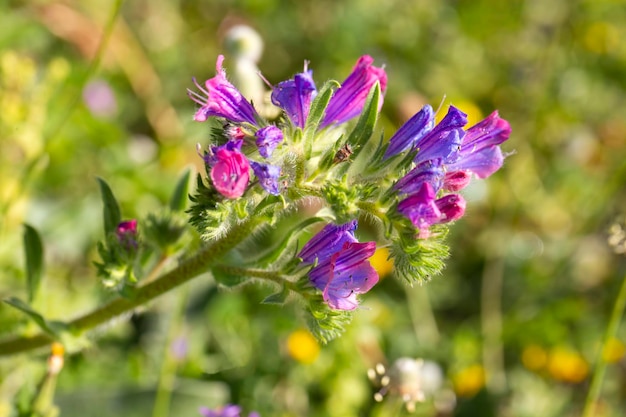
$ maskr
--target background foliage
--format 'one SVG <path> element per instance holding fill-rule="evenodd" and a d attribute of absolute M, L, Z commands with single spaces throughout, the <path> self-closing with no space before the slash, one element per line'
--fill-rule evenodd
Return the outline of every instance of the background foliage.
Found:
<path fill-rule="evenodd" d="M 101 209 L 96 176 L 106 178 L 122 205 L 123 218 L 146 216 L 167 202 L 181 172 L 190 165 L 202 171 L 194 144 L 207 141 L 207 126 L 190 121 L 195 108 L 184 92 L 192 77 L 211 78 L 224 31 L 235 23 L 248 23 L 262 35 L 266 47 L 259 68 L 272 83 L 289 78 L 309 59 L 317 80 L 344 78 L 359 55 L 368 53 L 386 65 L 390 81 L 381 120 L 388 135 L 426 102 L 436 107 L 443 98 L 460 106 L 475 122 L 497 108 L 513 129 L 504 168 L 487 181 L 474 183 L 465 194 L 470 203 L 468 214 L 451 229 L 452 255 L 443 274 L 424 287 L 409 288 L 388 276 L 368 295 L 345 336 L 320 349 L 302 330 L 294 308 L 258 304 L 272 291 L 264 288 L 230 292 L 217 287 L 207 275 L 159 299 L 148 308 L 96 331 L 91 346 L 68 353 L 55 396 L 64 416 L 136 416 L 197 415 L 197 406 L 235 402 L 268 416 L 377 416 L 402 414 L 400 403 L 392 398 L 376 404 L 366 371 L 378 362 L 389 363 L 404 355 L 437 361 L 458 398 L 455 416 L 579 416 L 603 333 L 625 270 L 624 258 L 613 254 L 606 241 L 609 225 L 626 210 L 626 42 L 626 8 L 620 0 L 532 0 L 384 1 L 361 0 L 298 2 L 283 0 L 128 0 L 122 3 L 101 60 L 96 53 L 116 1 L 4 0 L 0 8 L 0 295 L 28 298 L 21 242 L 24 222 L 38 228 L 45 246 L 45 272 L 34 306 L 47 317 L 65 319 L 88 310 L 106 296 L 94 275 L 95 242 L 102 237 Z M 0 360 L 0 416 L 10 415 L 11 400 L 32 388 L 45 371 L 46 351 L 36 356 L 17 356 Z M 622 416 L 626 388 L 625 327 L 603 352 L 609 364 L 598 416 Z M 16 331 L 34 332 L 35 326 L 10 307 L 0 305 L 0 338 Z M 418 407 L 417 415 L 435 415 L 431 402 Z"/>

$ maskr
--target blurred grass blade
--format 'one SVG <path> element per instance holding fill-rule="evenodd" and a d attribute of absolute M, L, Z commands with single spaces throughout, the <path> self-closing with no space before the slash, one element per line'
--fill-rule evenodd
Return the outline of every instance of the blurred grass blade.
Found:
<path fill-rule="evenodd" d="M 100 187 L 103 204 L 103 218 L 105 237 L 110 233 L 114 233 L 121 220 L 121 214 L 119 205 L 106 181 L 99 177 L 97 177 L 98 182 Z"/>
<path fill-rule="evenodd" d="M 38 292 L 43 272 L 43 245 L 39 234 L 35 228 L 27 224 L 24 224 L 24 229 L 23 238 L 25 254 L 25 266 L 27 281 L 28 297 L 28 301 L 32 302 Z"/>
<path fill-rule="evenodd" d="M 191 169 L 187 169 L 180 178 L 177 184 L 173 194 L 170 201 L 170 207 L 172 211 L 183 211 L 186 207 L 188 199 L 189 187 L 189 181 L 191 173 Z"/>

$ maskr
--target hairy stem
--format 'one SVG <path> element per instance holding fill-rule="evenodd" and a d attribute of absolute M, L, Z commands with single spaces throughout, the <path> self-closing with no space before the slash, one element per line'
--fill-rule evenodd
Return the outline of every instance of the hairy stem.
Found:
<path fill-rule="evenodd" d="M 68 323 L 69 328 L 76 333 L 91 329 L 108 321 L 115 317 L 132 310 L 183 284 L 202 273 L 207 271 L 210 266 L 247 237 L 263 219 L 253 218 L 233 228 L 228 235 L 212 244 L 203 247 L 193 256 L 181 262 L 178 267 L 164 274 L 154 281 L 137 288 L 133 298 L 126 298 L 118 297 L 105 305 Z M 0 356 L 24 352 L 48 345 L 53 341 L 52 337 L 44 333 L 33 336 L 15 338 L 0 342 Z"/>

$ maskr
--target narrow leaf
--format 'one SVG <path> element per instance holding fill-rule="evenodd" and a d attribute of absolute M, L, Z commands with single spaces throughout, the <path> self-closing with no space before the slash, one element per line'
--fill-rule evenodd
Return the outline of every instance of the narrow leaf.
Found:
<path fill-rule="evenodd" d="M 334 92 L 340 85 L 336 80 L 328 80 L 320 90 L 314 100 L 312 101 L 310 110 L 306 121 L 304 135 L 305 152 L 307 157 L 309 157 L 310 151 L 315 134 L 324 116 L 327 107 Z"/>
<path fill-rule="evenodd" d="M 276 293 L 272 294 L 265 298 L 262 302 L 262 304 L 267 304 L 284 305 L 289 295 L 289 290 L 285 287 L 283 287 L 282 290 Z"/>
<path fill-rule="evenodd" d="M 103 219 L 105 236 L 110 233 L 114 233 L 121 220 L 121 214 L 119 205 L 107 183 L 103 179 L 98 177 L 97 179 L 100 187 L 103 204 Z"/>
<path fill-rule="evenodd" d="M 363 146 L 371 137 L 378 118 L 378 111 L 381 92 L 379 83 L 377 82 L 372 88 L 369 93 L 363 110 L 356 125 L 350 135 L 347 142 L 352 146 L 353 152 L 355 157 Z"/>
<path fill-rule="evenodd" d="M 25 267 L 27 280 L 28 300 L 30 303 L 35 297 L 39 288 L 43 271 L 43 245 L 39 234 L 35 228 L 27 224 L 24 224 L 23 243 L 24 241 L 25 259 L 26 264 Z"/>
<path fill-rule="evenodd" d="M 189 187 L 189 181 L 191 173 L 191 169 L 187 169 L 180 178 L 177 184 L 173 194 L 170 200 L 170 207 L 172 211 L 183 211 L 186 207 L 188 199 Z"/>
<path fill-rule="evenodd" d="M 2 300 L 7 304 L 19 310 L 30 317 L 43 331 L 56 339 L 60 339 L 60 332 L 66 328 L 65 324 L 60 322 L 47 322 L 42 315 L 37 312 L 28 304 L 16 297 L 10 297 Z"/>

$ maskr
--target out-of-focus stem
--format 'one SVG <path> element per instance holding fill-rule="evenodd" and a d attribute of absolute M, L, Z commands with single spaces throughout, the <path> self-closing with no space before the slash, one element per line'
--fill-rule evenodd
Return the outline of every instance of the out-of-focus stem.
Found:
<path fill-rule="evenodd" d="M 603 356 L 603 354 L 608 344 L 615 337 L 626 306 L 626 275 L 622 281 L 621 287 L 613 308 L 608 326 L 607 326 L 603 342 L 596 361 L 589 391 L 586 399 L 582 417 L 590 417 L 594 416 L 595 409 L 601 390 L 603 379 L 606 372 L 607 363 Z"/>
<path fill-rule="evenodd" d="M 419 342 L 431 348 L 435 347 L 439 340 L 440 336 L 435 317 L 428 296 L 426 287 L 417 285 L 413 287 L 406 287 L 405 290 L 407 298 L 407 304 L 411 320 L 416 337 Z"/>
<path fill-rule="evenodd" d="M 184 317 L 185 307 L 188 295 L 187 289 L 177 294 L 176 306 L 170 318 L 165 342 L 160 373 L 155 402 L 153 408 L 152 417 L 168 417 L 169 415 L 172 392 L 174 385 L 176 375 L 177 363 L 177 359 L 172 352 L 172 345 L 175 341 L 176 335 L 180 333 L 181 327 Z"/>
<path fill-rule="evenodd" d="M 193 256 L 181 262 L 179 266 L 155 280 L 136 289 L 134 297 L 130 298 L 116 298 L 105 305 L 91 312 L 68 323 L 70 330 L 77 333 L 91 329 L 108 321 L 113 318 L 130 311 L 183 284 L 202 273 L 207 271 L 210 266 L 247 237 L 262 220 L 258 218 L 251 219 L 233 228 L 224 238 L 202 248 Z M 0 356 L 13 354 L 32 350 L 50 344 L 53 340 L 49 335 L 42 333 L 35 336 L 15 338 L 0 342 Z"/>
<path fill-rule="evenodd" d="M 489 390 L 495 394 L 502 394 L 506 389 L 506 375 L 504 369 L 504 358 L 502 342 L 502 313 L 501 309 L 504 262 L 499 256 L 498 258 L 487 260 L 483 274 L 482 280 L 481 301 L 481 324 L 483 336 L 483 363 L 486 373 L 486 383 Z"/>

